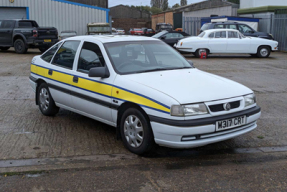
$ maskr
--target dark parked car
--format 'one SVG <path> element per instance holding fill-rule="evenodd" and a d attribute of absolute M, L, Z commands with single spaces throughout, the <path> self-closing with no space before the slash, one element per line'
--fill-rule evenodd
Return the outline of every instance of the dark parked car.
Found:
<path fill-rule="evenodd" d="M 175 44 L 180 40 L 186 37 L 190 36 L 190 35 L 184 32 L 177 31 L 173 31 L 169 32 L 167 31 L 163 31 L 158 33 L 151 37 L 160 39 L 169 45 L 173 47 L 174 45 Z"/>
<path fill-rule="evenodd" d="M 144 32 L 144 36 L 146 36 L 150 37 L 154 35 L 155 35 L 155 31 L 152 29 L 144 29 L 143 34 Z"/>
<path fill-rule="evenodd" d="M 56 28 L 52 27 L 39 27 L 36 21 L 30 20 L 0 20 L 0 50 L 7 50 L 11 47 L 15 48 L 16 53 L 26 53 L 29 48 L 38 48 L 42 52 L 46 51 L 49 47 L 58 42 L 58 32 Z"/>
<path fill-rule="evenodd" d="M 239 30 L 243 35 L 247 36 L 256 37 L 273 40 L 274 39 L 272 35 L 268 33 L 264 32 L 258 32 L 246 24 L 235 22 L 214 22 L 210 23 L 205 23 L 201 28 L 200 33 L 208 29 L 222 29 L 220 28 L 234 29 Z"/>

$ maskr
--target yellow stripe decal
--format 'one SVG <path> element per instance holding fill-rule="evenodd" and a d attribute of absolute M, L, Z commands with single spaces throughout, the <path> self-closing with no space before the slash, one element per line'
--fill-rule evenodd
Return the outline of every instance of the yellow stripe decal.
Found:
<path fill-rule="evenodd" d="M 31 64 L 31 72 L 37 75 L 39 75 L 71 86 L 89 91 L 98 94 L 112 98 L 118 99 L 120 100 L 129 101 L 140 105 L 146 107 L 157 110 L 162 112 L 169 113 L 170 111 L 169 107 L 143 95 L 138 94 L 112 85 L 94 81 L 80 77 L 78 77 L 78 83 L 74 83 L 72 80 L 74 75 L 69 74 L 62 72 L 61 72 L 54 70 L 52 75 L 48 75 L 48 73 L 49 69 L 44 67 L 39 66 L 35 64 Z"/>

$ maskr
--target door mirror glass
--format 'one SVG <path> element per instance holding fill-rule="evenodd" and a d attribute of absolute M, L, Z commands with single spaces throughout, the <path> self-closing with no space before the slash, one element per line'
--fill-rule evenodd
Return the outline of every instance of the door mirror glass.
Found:
<path fill-rule="evenodd" d="M 107 78 L 111 75 L 110 74 L 107 68 L 105 67 L 94 67 L 96 68 L 91 68 L 89 71 L 89 77 L 96 77 Z"/>

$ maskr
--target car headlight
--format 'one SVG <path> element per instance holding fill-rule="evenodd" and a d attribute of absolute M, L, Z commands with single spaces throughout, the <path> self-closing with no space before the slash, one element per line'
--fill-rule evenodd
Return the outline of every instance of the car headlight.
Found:
<path fill-rule="evenodd" d="M 251 94 L 244 96 L 245 103 L 245 107 L 252 105 L 256 103 L 256 99 L 255 94 Z"/>
<path fill-rule="evenodd" d="M 207 114 L 209 113 L 207 109 L 205 104 L 203 103 L 196 103 L 198 104 L 184 105 L 173 105 L 171 108 L 171 116 L 189 116 L 200 115 Z"/>

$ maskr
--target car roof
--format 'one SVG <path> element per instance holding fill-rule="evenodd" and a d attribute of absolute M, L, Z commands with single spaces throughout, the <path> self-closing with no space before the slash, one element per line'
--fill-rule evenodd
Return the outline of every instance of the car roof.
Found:
<path fill-rule="evenodd" d="M 84 36 L 78 36 L 69 38 L 68 40 L 97 40 L 103 43 L 121 42 L 128 41 L 160 41 L 160 40 L 150 37 L 141 36 L 123 35 L 86 35 Z"/>
<path fill-rule="evenodd" d="M 228 21 L 226 22 L 211 22 L 206 24 L 242 24 L 244 23 L 234 22 Z"/>
<path fill-rule="evenodd" d="M 238 32 L 238 30 L 234 29 L 227 29 L 224 28 L 220 29 L 208 29 L 203 32 L 209 32 L 212 33 L 210 32 L 224 31 L 233 31 Z"/>

